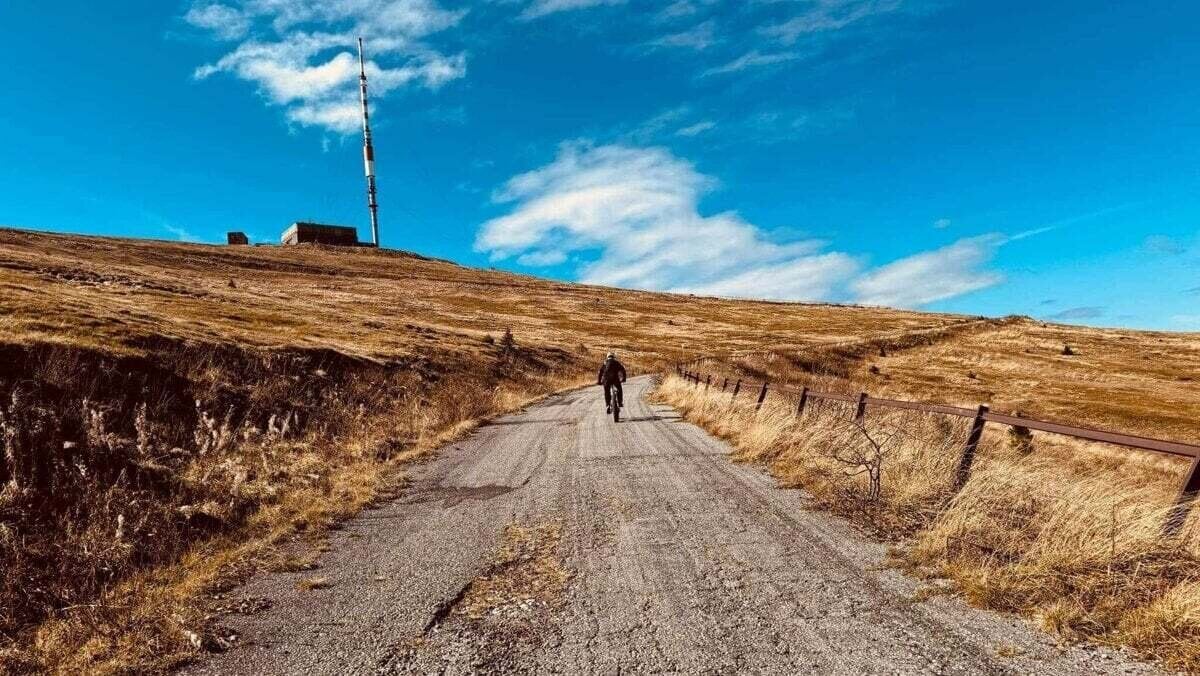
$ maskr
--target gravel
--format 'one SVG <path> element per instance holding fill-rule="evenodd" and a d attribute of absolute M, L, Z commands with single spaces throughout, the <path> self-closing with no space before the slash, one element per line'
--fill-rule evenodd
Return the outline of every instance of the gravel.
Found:
<path fill-rule="evenodd" d="M 1157 669 L 1112 649 L 1062 646 L 1018 618 L 975 610 L 948 596 L 917 600 L 919 583 L 885 566 L 886 550 L 835 517 L 806 509 L 803 491 L 779 489 L 759 468 L 729 462 L 730 447 L 644 397 L 653 382 L 645 377 L 629 380 L 621 424 L 606 416 L 598 387 L 558 395 L 522 413 L 499 419 L 412 471 L 413 481 L 398 499 L 360 515 L 334 534 L 316 572 L 260 574 L 235 593 L 254 600 L 259 612 L 234 612 L 218 619 L 226 634 L 238 636 L 234 648 L 186 667 L 186 674 L 591 673 L 654 672 L 700 673 L 975 674 L 1155 674 Z M 572 579 L 555 602 L 503 598 L 481 619 L 456 611 L 456 604 L 495 558 L 508 524 L 529 528 L 559 523 L 557 553 Z M 306 589 L 297 583 L 316 574 L 328 581 L 326 588 Z"/>

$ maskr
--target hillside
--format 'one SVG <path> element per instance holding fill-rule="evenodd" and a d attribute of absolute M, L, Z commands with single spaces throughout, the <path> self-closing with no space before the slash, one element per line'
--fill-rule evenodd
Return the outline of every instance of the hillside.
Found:
<path fill-rule="evenodd" d="M 7 318 L 0 338 L 19 342 L 52 339 L 111 350 L 131 347 L 143 336 L 230 343 L 257 348 L 320 347 L 351 355 L 383 359 L 425 353 L 431 343 L 464 357 L 479 352 L 479 339 L 510 326 L 525 345 L 576 351 L 580 345 L 597 350 L 612 347 L 632 354 L 647 364 L 707 351 L 739 349 L 763 344 L 784 347 L 955 324 L 963 317 L 867 308 L 718 300 L 564 284 L 495 271 L 476 270 L 399 252 L 318 247 L 225 247 L 52 235 L 0 230 L 0 280 L 5 290 L 1 307 Z"/>
<path fill-rule="evenodd" d="M 1066 327 L 1020 318 L 997 320 L 866 307 L 726 300 L 575 285 L 462 266 L 400 252 L 316 247 L 228 247 L 0 231 L 0 424 L 5 424 L 6 459 L 0 467 L 0 564 L 10 571 L 0 588 L 0 669 L 118 670 L 126 665 L 171 664 L 186 633 L 161 618 L 177 616 L 185 627 L 203 625 L 190 600 L 253 565 L 283 565 L 273 545 L 322 528 L 362 507 L 401 478 L 403 463 L 487 418 L 562 387 L 589 382 L 603 353 L 614 349 L 633 371 L 651 372 L 706 355 L 717 355 L 722 367 L 797 381 L 816 374 L 870 390 L 969 405 L 986 399 L 1033 414 L 1186 440 L 1200 412 L 1200 336 Z"/>
<path fill-rule="evenodd" d="M 432 357 L 464 361 L 487 356 L 483 339 L 511 328 L 520 343 L 568 362 L 592 360 L 611 348 L 642 369 L 708 355 L 753 355 L 722 359 L 784 379 L 803 379 L 806 354 L 834 352 L 853 356 L 845 374 L 872 391 L 968 405 L 991 400 L 995 407 L 1158 435 L 1188 435 L 1200 413 L 1200 335 L 1088 328 L 1020 319 L 980 322 L 978 318 L 867 307 L 713 299 L 568 284 L 490 270 L 478 270 L 398 252 L 310 247 L 219 247 L 147 241 L 78 237 L 0 230 L 0 342 L 19 345 L 48 341 L 123 353 L 139 353 L 148 339 L 169 339 L 261 349 L 325 349 L 375 360 Z M 902 346 L 881 353 L 876 344 Z M 845 350 L 847 345 L 869 345 L 867 350 Z M 906 337 L 932 336 L 906 345 Z"/>

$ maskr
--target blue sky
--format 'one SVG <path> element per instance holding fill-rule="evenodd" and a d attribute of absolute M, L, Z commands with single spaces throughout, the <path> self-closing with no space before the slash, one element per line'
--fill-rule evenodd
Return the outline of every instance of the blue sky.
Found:
<path fill-rule="evenodd" d="M 355 34 L 368 38 L 383 244 L 459 261 L 564 279 L 718 295 L 868 303 L 991 315 L 1017 313 L 1071 323 L 1200 331 L 1200 48 L 1197 3 L 975 2 L 944 0 L 324 0 L 198 0 L 96 3 L 64 0 L 50 16 L 42 3 L 14 0 L 1 5 L 0 134 L 0 224 L 46 230 L 216 242 L 230 229 L 271 241 L 294 219 L 367 226 L 352 47 Z"/>

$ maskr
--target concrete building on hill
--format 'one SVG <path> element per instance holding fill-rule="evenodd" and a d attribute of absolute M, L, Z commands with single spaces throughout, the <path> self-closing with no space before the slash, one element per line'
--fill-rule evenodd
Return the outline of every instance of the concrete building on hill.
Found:
<path fill-rule="evenodd" d="M 303 222 L 296 222 L 283 232 L 281 239 L 282 245 L 293 245 L 305 243 L 345 246 L 359 246 L 357 230 L 353 227 Z"/>

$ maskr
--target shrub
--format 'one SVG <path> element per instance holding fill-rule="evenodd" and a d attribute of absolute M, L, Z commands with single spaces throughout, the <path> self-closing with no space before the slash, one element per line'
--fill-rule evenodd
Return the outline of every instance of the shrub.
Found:
<path fill-rule="evenodd" d="M 1014 451 L 1020 455 L 1030 455 L 1035 449 L 1032 431 L 1028 428 L 1023 426 L 1011 426 L 1007 432 L 1009 447 Z"/>

